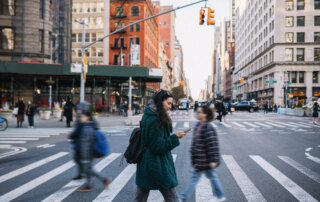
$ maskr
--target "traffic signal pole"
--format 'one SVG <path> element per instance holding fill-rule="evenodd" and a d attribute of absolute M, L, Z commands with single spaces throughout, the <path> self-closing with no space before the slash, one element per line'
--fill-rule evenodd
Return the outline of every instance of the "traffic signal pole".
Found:
<path fill-rule="evenodd" d="M 129 24 L 129 25 L 123 27 L 116 30 L 109 34 L 108 34 L 97 40 L 88 44 L 89 45 L 85 45 L 85 21 L 79 22 L 77 22 L 83 25 L 82 40 L 82 60 L 83 60 L 83 58 L 85 49 L 86 49 L 91 46 L 98 42 L 103 41 L 103 39 L 104 39 L 121 31 L 135 24 L 137 24 L 162 15 L 191 6 L 197 4 L 204 2 L 208 3 L 206 2 L 209 0 L 202 0 L 182 6 L 157 14 L 140 20 Z M 84 101 L 84 66 L 83 61 L 82 62 L 81 78 L 80 101 Z M 130 101 L 129 106 L 131 106 L 131 98 L 130 96 L 129 101 Z M 129 84 L 129 92 L 131 88 L 131 87 Z M 133 78 L 129 77 L 132 78 L 128 80 L 130 80 Z M 132 62 L 132 57 L 131 60 Z"/>

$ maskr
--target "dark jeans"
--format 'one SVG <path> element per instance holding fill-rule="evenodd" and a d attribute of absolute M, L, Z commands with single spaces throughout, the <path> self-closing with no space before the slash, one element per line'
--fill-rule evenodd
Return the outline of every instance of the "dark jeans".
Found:
<path fill-rule="evenodd" d="M 66 116 L 66 121 L 67 127 L 71 127 L 72 116 Z"/>
<path fill-rule="evenodd" d="M 34 116 L 28 115 L 28 118 L 29 126 L 34 126 Z"/>
<path fill-rule="evenodd" d="M 170 188 L 172 189 L 160 190 L 159 190 L 163 196 L 165 200 L 165 202 L 179 202 L 178 196 L 177 195 L 175 191 L 175 188 Z M 149 194 L 150 190 L 142 189 L 144 188 L 137 187 L 137 191 L 136 195 L 135 202 L 147 202 L 147 201 Z"/>

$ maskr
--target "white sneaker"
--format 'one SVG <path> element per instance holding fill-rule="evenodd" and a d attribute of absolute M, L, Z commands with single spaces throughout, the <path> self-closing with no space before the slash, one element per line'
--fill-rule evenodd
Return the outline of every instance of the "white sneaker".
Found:
<path fill-rule="evenodd" d="M 34 126 L 31 126 L 31 128 L 34 128 Z"/>
<path fill-rule="evenodd" d="M 216 199 L 220 202 L 226 201 L 226 198 L 224 197 L 220 198 L 218 198 Z"/>

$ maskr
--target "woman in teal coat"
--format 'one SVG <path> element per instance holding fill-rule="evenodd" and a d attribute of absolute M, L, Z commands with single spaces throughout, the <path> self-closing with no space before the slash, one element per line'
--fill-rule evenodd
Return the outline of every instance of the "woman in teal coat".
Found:
<path fill-rule="evenodd" d="M 140 202 L 146 202 L 149 194 L 150 190 L 159 190 L 162 194 L 166 202 L 178 202 L 179 200 L 174 188 L 178 185 L 177 177 L 171 152 L 172 150 L 179 145 L 179 139 L 184 137 L 187 134 L 181 131 L 171 135 L 172 129 L 172 122 L 167 112 L 171 108 L 173 101 L 173 97 L 169 91 L 161 90 L 154 95 L 153 99 L 149 101 L 148 105 L 146 106 L 144 114 L 142 118 L 141 141 L 142 146 L 147 148 L 147 149 L 143 156 L 141 161 L 137 165 L 136 180 L 137 188 L 137 192 L 135 201 Z"/>

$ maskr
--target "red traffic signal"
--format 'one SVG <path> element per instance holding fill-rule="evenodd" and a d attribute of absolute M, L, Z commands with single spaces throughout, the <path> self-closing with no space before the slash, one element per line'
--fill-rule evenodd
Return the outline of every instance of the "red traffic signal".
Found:
<path fill-rule="evenodd" d="M 205 15 L 205 11 L 206 10 L 202 9 L 200 11 L 200 19 L 199 24 L 202 25 L 204 24 L 205 20 L 204 21 Z"/>

